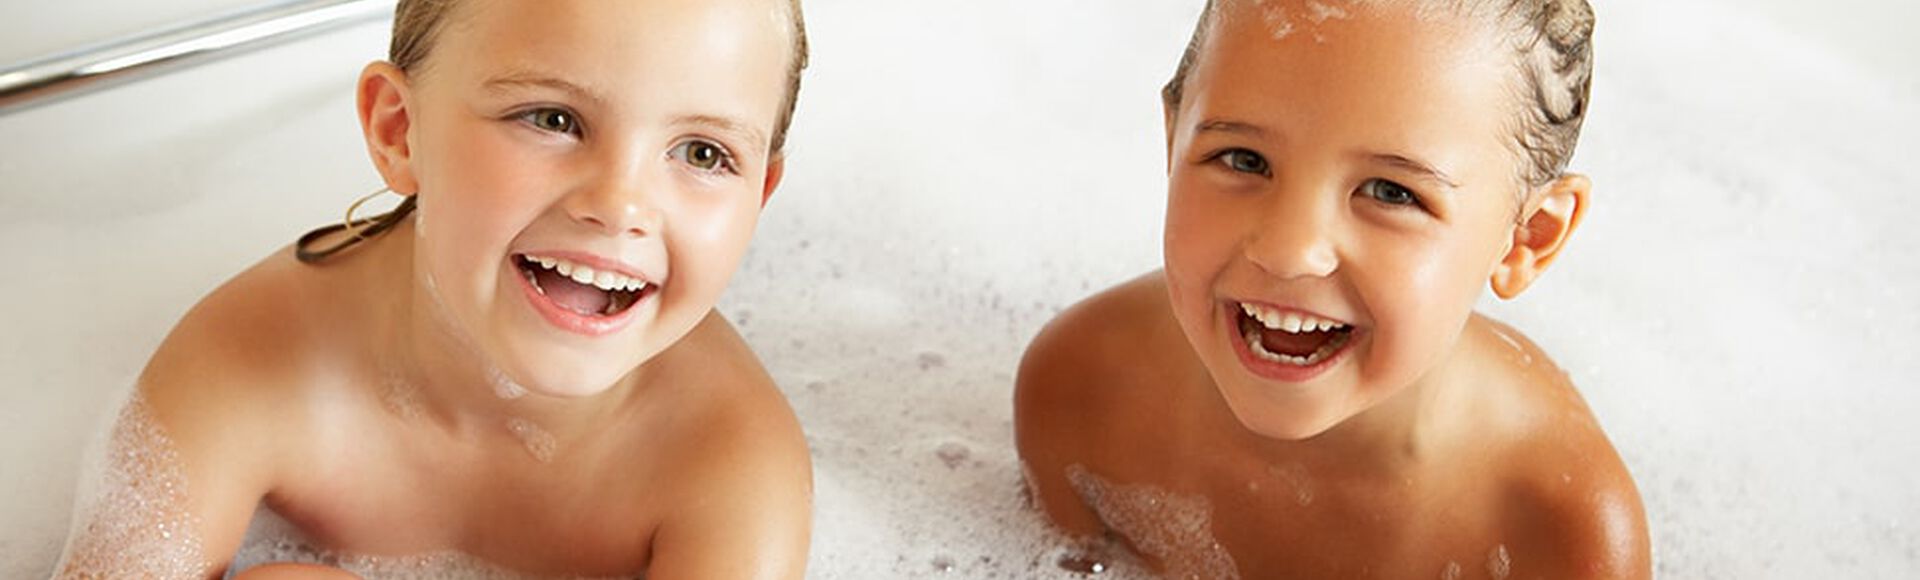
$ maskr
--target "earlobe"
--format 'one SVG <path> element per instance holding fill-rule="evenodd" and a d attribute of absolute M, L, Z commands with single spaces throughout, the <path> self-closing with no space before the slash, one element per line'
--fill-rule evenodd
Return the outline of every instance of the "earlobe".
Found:
<path fill-rule="evenodd" d="M 390 63 L 377 60 L 363 69 L 356 91 L 357 110 L 370 156 L 389 190 L 405 194 L 418 193 L 419 187 L 411 166 L 411 94 L 406 73 Z"/>
<path fill-rule="evenodd" d="M 767 169 L 763 189 L 761 205 L 763 209 L 781 182 L 784 176 L 784 153 L 776 153 L 771 156 Z"/>
<path fill-rule="evenodd" d="M 1502 299 L 1510 299 L 1525 291 L 1558 256 L 1581 221 L 1588 206 L 1592 188 L 1590 180 L 1583 175 L 1567 174 L 1536 190 L 1529 195 L 1520 220 L 1513 227 L 1509 247 L 1494 268 L 1490 280 L 1493 291 Z"/>

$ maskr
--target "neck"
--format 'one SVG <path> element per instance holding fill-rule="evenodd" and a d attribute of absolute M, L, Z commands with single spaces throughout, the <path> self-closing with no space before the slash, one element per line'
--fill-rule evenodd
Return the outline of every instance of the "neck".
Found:
<path fill-rule="evenodd" d="M 1444 453 L 1449 442 L 1457 438 L 1461 410 L 1469 406 L 1470 391 L 1458 387 L 1471 384 L 1469 370 L 1462 362 L 1462 345 L 1457 344 L 1424 375 L 1384 400 L 1313 437 L 1297 441 L 1266 440 L 1263 446 L 1276 456 L 1313 457 L 1359 474 L 1399 478 L 1425 468 Z"/>
<path fill-rule="evenodd" d="M 545 461 L 602 429 L 633 394 L 641 372 L 632 373 L 607 390 L 588 397 L 568 398 L 543 395 L 523 388 L 497 366 L 449 310 L 434 279 L 415 263 L 415 229 L 413 220 L 408 220 L 365 248 L 376 263 L 369 271 L 378 300 L 372 353 L 383 379 L 383 401 L 389 410 L 404 418 L 428 422 L 466 441 L 494 441 L 524 446 L 535 458 Z"/>

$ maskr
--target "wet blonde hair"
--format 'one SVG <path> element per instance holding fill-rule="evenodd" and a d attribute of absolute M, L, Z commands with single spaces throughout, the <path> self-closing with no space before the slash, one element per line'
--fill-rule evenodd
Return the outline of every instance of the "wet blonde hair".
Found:
<path fill-rule="evenodd" d="M 1596 19 L 1587 0 L 1421 0 L 1466 14 L 1492 16 L 1512 50 L 1519 75 L 1517 100 L 1525 107 L 1515 126 L 1514 145 L 1525 162 L 1518 177 L 1528 186 L 1541 186 L 1563 176 L 1578 139 L 1589 102 L 1592 67 L 1592 38 Z M 1193 34 L 1171 80 L 1162 89 L 1162 99 L 1169 110 L 1176 110 L 1183 98 L 1185 84 L 1203 46 L 1217 20 L 1217 5 L 1224 0 L 1208 0 Z"/>
<path fill-rule="evenodd" d="M 415 73 L 429 55 L 437 35 L 444 27 L 458 0 L 398 0 L 395 14 L 388 61 L 410 73 Z M 789 21 L 793 40 L 792 54 L 787 71 L 787 90 L 770 142 L 770 152 L 777 154 L 783 151 L 786 137 L 796 105 L 803 70 L 808 66 L 809 50 L 805 27 L 799 0 L 787 0 Z"/>

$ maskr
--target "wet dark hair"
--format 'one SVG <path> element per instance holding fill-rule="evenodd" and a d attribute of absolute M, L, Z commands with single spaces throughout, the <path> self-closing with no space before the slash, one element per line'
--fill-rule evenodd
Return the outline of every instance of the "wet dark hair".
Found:
<path fill-rule="evenodd" d="M 459 0 L 399 0 L 396 5 L 388 59 L 394 65 L 411 74 L 421 73 L 439 32 L 444 28 Z M 303 263 L 316 263 L 366 240 L 383 234 L 408 216 L 415 209 L 415 198 L 408 194 L 400 205 L 386 213 L 314 229 L 301 236 L 295 243 L 295 257 Z M 786 0 L 789 8 L 787 15 L 791 25 L 792 53 L 787 71 L 787 91 L 774 130 L 770 137 L 770 152 L 777 155 L 783 152 L 786 138 L 796 106 L 803 71 L 809 64 L 809 48 L 800 0 Z M 312 248 L 313 243 L 333 233 L 350 230 L 353 235 L 325 248 Z"/>
<path fill-rule="evenodd" d="M 1518 177 L 1527 186 L 1541 186 L 1563 176 L 1575 148 L 1589 103 L 1592 66 L 1592 39 L 1595 17 L 1587 0 L 1469 0 L 1450 2 L 1456 9 L 1488 8 L 1514 53 L 1519 79 L 1516 98 L 1525 108 L 1515 127 L 1514 146 L 1525 162 Z M 1241 0 L 1209 0 L 1171 80 L 1162 89 L 1163 102 L 1170 112 L 1181 104 L 1186 82 L 1205 42 L 1218 18 L 1217 4 Z"/>

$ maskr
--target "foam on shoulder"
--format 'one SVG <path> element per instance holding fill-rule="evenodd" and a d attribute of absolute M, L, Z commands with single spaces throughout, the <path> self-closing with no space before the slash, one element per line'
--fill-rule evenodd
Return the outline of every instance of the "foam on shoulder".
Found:
<path fill-rule="evenodd" d="M 155 420 L 142 395 L 136 390 L 121 410 L 107 440 L 105 456 L 95 471 L 85 474 L 76 502 L 74 523 L 67 548 L 57 569 L 61 577 L 98 577 L 137 576 L 159 578 L 192 578 L 205 576 L 207 561 L 199 532 L 200 520 L 190 509 L 189 485 L 176 448 L 162 426 Z"/>

